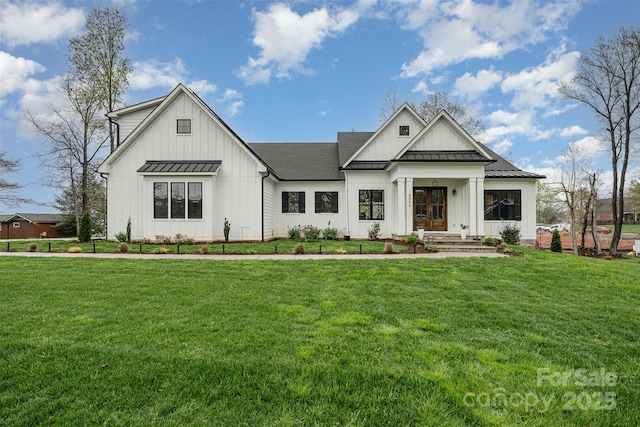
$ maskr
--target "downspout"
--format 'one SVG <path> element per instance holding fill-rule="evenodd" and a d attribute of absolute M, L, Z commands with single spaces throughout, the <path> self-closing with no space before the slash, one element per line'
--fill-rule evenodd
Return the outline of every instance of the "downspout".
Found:
<path fill-rule="evenodd" d="M 270 169 L 267 168 L 267 173 L 266 175 L 262 177 L 261 188 L 261 208 L 262 212 L 261 219 L 261 226 L 262 242 L 266 241 L 265 240 L 265 205 L 264 196 L 265 198 L 264 191 L 265 179 L 269 177 L 270 175 Z"/>
<path fill-rule="evenodd" d="M 107 115 L 108 119 L 111 124 L 115 125 L 116 129 L 116 148 L 119 147 L 120 143 L 120 130 L 118 122 L 114 121 L 112 118 Z"/>

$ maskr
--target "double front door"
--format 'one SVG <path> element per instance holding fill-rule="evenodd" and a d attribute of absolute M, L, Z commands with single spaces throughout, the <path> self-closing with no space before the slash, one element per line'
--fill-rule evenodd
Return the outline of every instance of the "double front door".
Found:
<path fill-rule="evenodd" d="M 414 187 L 414 231 L 421 228 L 429 231 L 447 231 L 446 187 Z"/>

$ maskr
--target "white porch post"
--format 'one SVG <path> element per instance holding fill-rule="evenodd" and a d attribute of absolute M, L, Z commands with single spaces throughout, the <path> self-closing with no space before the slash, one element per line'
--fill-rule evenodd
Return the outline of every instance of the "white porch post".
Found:
<path fill-rule="evenodd" d="M 413 231 L 413 178 L 406 178 L 406 187 L 405 191 L 406 197 L 406 201 L 405 224 L 405 235 L 411 234 Z"/>
<path fill-rule="evenodd" d="M 476 184 L 477 204 L 476 214 L 477 222 L 477 230 L 475 235 L 481 236 L 485 236 L 484 221 L 484 178 L 477 178 Z"/>
<path fill-rule="evenodd" d="M 469 210 L 468 214 L 469 222 L 469 236 L 477 235 L 477 189 L 476 182 L 477 178 L 469 178 Z"/>
<path fill-rule="evenodd" d="M 405 185 L 406 178 L 398 178 L 397 183 L 397 235 L 406 235 L 406 213 L 407 205 Z"/>

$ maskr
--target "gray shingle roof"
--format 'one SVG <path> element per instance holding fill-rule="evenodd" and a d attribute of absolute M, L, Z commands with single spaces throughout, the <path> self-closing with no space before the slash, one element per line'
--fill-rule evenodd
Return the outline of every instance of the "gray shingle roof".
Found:
<path fill-rule="evenodd" d="M 334 143 L 249 143 L 251 148 L 274 172 L 280 180 L 320 181 L 328 180 L 344 180 L 344 174 L 339 170 L 338 149 L 338 144 Z"/>
<path fill-rule="evenodd" d="M 55 224 L 60 222 L 64 219 L 64 215 L 58 214 L 46 214 L 38 213 L 34 214 L 26 213 L 18 213 L 10 215 L 0 215 L 0 222 L 4 222 L 16 220 L 23 219 L 29 222 L 41 223 L 46 224 Z"/>
<path fill-rule="evenodd" d="M 218 160 L 214 160 L 212 161 L 148 161 L 136 171 L 140 173 L 216 173 L 222 162 Z"/>
<path fill-rule="evenodd" d="M 337 132 L 337 138 L 339 154 L 339 163 L 342 167 L 346 162 L 367 140 L 373 136 L 375 132 Z"/>

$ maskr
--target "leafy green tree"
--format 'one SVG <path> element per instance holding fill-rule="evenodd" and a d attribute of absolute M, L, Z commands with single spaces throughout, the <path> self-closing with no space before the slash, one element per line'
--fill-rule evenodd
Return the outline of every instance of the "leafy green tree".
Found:
<path fill-rule="evenodd" d="M 93 226 L 90 211 L 85 211 L 81 218 L 80 222 L 80 226 L 78 236 L 78 240 L 81 242 L 89 242 L 91 238 L 92 234 L 92 230 Z"/>
<path fill-rule="evenodd" d="M 118 105 L 122 104 L 124 94 L 128 86 L 128 77 L 131 72 L 130 61 L 123 55 L 124 49 L 125 32 L 128 26 L 126 17 L 116 8 L 98 8 L 92 10 L 86 20 L 86 32 L 70 39 L 68 50 L 68 57 L 71 67 L 70 71 L 77 80 L 93 82 L 98 93 L 101 107 L 105 113 L 115 110 Z M 111 153 L 116 147 L 114 123 L 109 122 L 108 127 Z"/>
<path fill-rule="evenodd" d="M 640 27 L 623 28 L 611 39 L 599 38 L 589 52 L 580 56 L 579 71 L 571 81 L 562 83 L 558 90 L 564 98 L 582 103 L 592 110 L 607 142 L 610 156 L 613 177 L 612 192 L 612 213 L 615 227 L 611 243 L 611 254 L 616 256 L 622 228 L 626 176 L 631 152 L 637 147 L 640 139 Z"/>
<path fill-rule="evenodd" d="M 627 197 L 629 203 L 635 212 L 640 212 L 640 178 L 635 180 L 631 181 L 628 188 Z"/>

